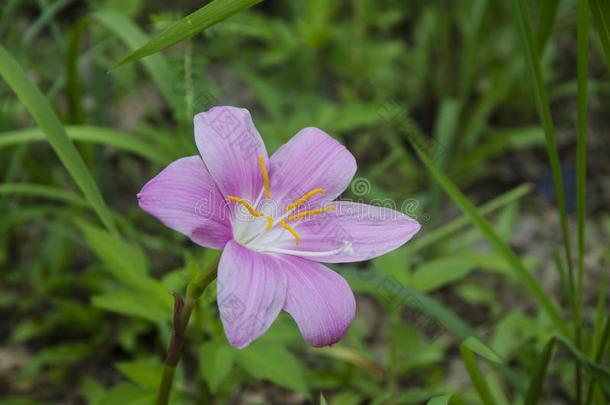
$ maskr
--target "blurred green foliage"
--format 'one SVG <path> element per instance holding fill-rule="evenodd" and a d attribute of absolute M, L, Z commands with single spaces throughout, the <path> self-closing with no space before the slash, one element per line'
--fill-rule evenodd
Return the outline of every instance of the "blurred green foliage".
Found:
<path fill-rule="evenodd" d="M 307 348 L 292 320 L 284 313 L 265 336 L 242 352 L 229 347 L 217 314 L 214 286 L 206 291 L 189 325 L 187 343 L 174 387 L 171 403 L 288 403 L 371 404 L 521 403 L 532 392 L 550 400 L 569 401 L 575 395 L 572 357 L 585 369 L 585 382 L 597 381 L 592 399 L 604 404 L 603 381 L 608 381 L 607 357 L 594 358 L 607 337 L 600 329 L 609 310 L 605 293 L 610 255 L 605 245 L 605 277 L 590 292 L 595 304 L 583 308 L 584 339 L 580 346 L 556 345 L 554 361 L 548 363 L 559 330 L 531 297 L 509 258 L 516 226 L 523 212 L 539 203 L 522 182 L 534 179 L 527 173 L 543 170 L 545 135 L 537 118 L 533 87 L 510 2 L 364 0 L 263 2 L 157 54 L 113 69 L 117 61 L 203 4 L 191 1 L 176 2 L 111 0 L 6 0 L 0 7 L 0 41 L 54 108 L 43 113 L 56 131 L 53 139 L 27 103 L 16 98 L 7 81 L 0 82 L 0 179 L 0 404 L 77 403 L 100 404 L 146 404 L 153 401 L 162 370 L 162 356 L 171 336 L 172 292 L 183 293 L 186 283 L 216 260 L 216 253 L 194 245 L 138 210 L 135 195 L 146 181 L 175 158 L 196 153 L 191 125 L 193 114 L 219 104 L 247 107 L 271 152 L 305 126 L 318 126 L 339 139 L 356 155 L 364 191 L 354 184 L 343 197 L 379 203 L 390 202 L 425 225 L 419 236 L 406 246 L 366 264 L 336 266 L 357 293 L 359 312 L 344 341 L 330 348 Z M 533 49 L 538 57 L 558 132 L 574 129 L 576 93 L 575 2 L 548 0 L 530 4 Z M 545 280 L 552 271 L 552 256 L 530 248 L 517 257 L 522 273 L 542 280 L 544 298 L 561 309 L 559 322 L 567 329 L 572 317 L 568 293 Z M 596 102 L 596 115 L 608 115 L 607 37 L 591 32 L 589 94 Z M 466 191 L 478 209 L 461 216 L 443 193 L 450 181 Z M 592 26 L 605 28 L 604 2 L 592 1 Z M 413 134 L 421 135 L 420 144 L 431 163 L 422 164 L 410 143 Z M 65 170 L 64 164 L 73 151 L 82 157 L 85 169 Z M 96 206 L 86 189 L 88 175 L 105 199 Z M 62 155 L 54 140 L 69 146 L 72 139 L 77 148 Z M 488 247 L 490 233 L 510 252 Z M 609 239 L 610 225 L 592 243 Z M 489 229 L 476 220 L 476 215 L 487 218 Z M 561 144 L 573 148 L 575 138 Z"/>

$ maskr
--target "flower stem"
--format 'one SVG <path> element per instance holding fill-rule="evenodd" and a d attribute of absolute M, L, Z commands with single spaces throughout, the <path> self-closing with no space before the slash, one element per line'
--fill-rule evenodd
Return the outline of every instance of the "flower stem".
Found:
<path fill-rule="evenodd" d="M 172 337 L 167 352 L 162 377 L 157 396 L 156 405 L 167 405 L 168 403 L 176 367 L 179 361 L 181 352 L 184 345 L 184 335 L 190 319 L 193 310 L 199 298 L 212 281 L 216 278 L 218 261 L 215 261 L 211 268 L 205 272 L 198 273 L 187 287 L 187 297 L 184 301 L 179 295 L 174 294 L 175 299 Z"/>

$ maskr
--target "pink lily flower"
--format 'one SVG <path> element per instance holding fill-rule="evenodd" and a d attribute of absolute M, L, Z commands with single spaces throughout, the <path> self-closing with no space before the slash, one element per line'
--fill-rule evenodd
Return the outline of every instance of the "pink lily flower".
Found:
<path fill-rule="evenodd" d="M 138 195 L 140 207 L 169 227 L 182 233 L 201 246 L 223 250 L 218 267 L 218 304 L 222 323 L 230 345 L 241 349 L 263 334 L 282 310 L 288 312 L 296 322 L 305 340 L 312 346 L 319 347 L 334 344 L 344 336 L 355 315 L 356 305 L 353 293 L 344 278 L 321 263 L 342 263 L 368 260 L 395 249 L 409 240 L 421 228 L 417 222 L 397 211 L 382 207 L 335 200 L 348 186 L 356 170 L 356 160 L 345 147 L 321 130 L 311 127 L 303 129 L 269 158 L 264 143 L 247 110 L 233 107 L 215 107 L 194 117 L 195 140 L 201 155 L 182 158 L 172 163 L 146 184 Z"/>

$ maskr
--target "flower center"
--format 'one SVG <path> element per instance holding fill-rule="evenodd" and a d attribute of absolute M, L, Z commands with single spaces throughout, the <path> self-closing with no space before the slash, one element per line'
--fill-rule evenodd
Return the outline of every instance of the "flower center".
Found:
<path fill-rule="evenodd" d="M 246 199 L 235 196 L 227 196 L 227 199 L 240 205 L 245 208 L 249 215 L 254 218 L 266 217 L 266 226 L 261 231 L 260 226 L 254 233 L 242 232 L 236 239 L 246 245 L 250 244 L 264 233 L 273 230 L 276 225 L 289 233 L 294 239 L 297 247 L 300 242 L 300 237 L 294 227 L 297 224 L 291 223 L 300 219 L 311 216 L 328 212 L 337 209 L 333 204 L 326 207 L 313 209 L 304 211 L 291 215 L 294 211 L 315 195 L 325 193 L 325 189 L 319 188 L 313 189 L 285 207 L 285 213 L 276 219 L 271 215 L 256 209 L 261 201 L 261 197 L 264 195 L 265 200 L 271 200 L 271 195 L 269 185 L 269 175 L 264 163 L 264 159 L 262 155 L 258 155 L 258 160 L 263 180 L 264 187 L 256 202 L 252 205 Z"/>

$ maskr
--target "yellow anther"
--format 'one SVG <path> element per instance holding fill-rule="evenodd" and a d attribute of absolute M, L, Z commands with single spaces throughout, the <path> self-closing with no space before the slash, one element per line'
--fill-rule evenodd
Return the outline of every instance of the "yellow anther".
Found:
<path fill-rule="evenodd" d="M 258 155 L 259 165 L 262 173 L 264 185 L 264 194 L 266 199 L 270 199 L 271 198 L 269 186 L 269 178 L 267 170 L 264 163 L 264 159 L 262 155 Z"/>
<path fill-rule="evenodd" d="M 313 196 L 320 193 L 325 193 L 325 190 L 321 188 L 317 188 L 307 193 L 303 196 L 287 206 L 286 209 L 288 211 L 293 209 L 299 206 Z"/>
<path fill-rule="evenodd" d="M 268 222 L 264 230 L 267 231 L 273 226 L 273 218 L 271 216 L 267 216 L 267 222 Z"/>
<path fill-rule="evenodd" d="M 255 210 L 249 203 L 249 202 L 244 199 L 237 197 L 231 196 L 227 196 L 228 200 L 236 202 L 240 204 L 246 208 L 251 215 L 255 217 L 259 217 L 264 216 L 264 214 Z"/>
<path fill-rule="evenodd" d="M 291 221 L 300 218 L 323 213 L 337 209 L 336 208 L 336 207 L 332 205 L 329 206 L 324 208 L 311 210 L 302 212 L 288 217 L 288 221 Z"/>
<path fill-rule="evenodd" d="M 296 231 L 289 225 L 285 223 L 284 219 L 283 218 L 280 222 L 280 226 L 285 229 L 295 238 L 296 244 L 298 247 L 300 240 L 300 238 Z"/>

